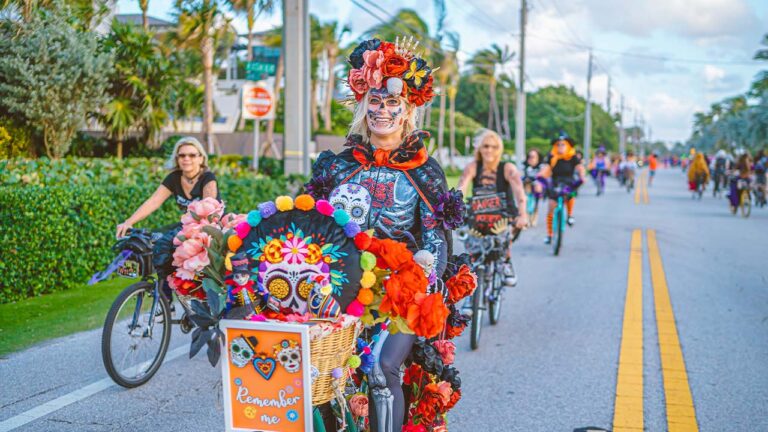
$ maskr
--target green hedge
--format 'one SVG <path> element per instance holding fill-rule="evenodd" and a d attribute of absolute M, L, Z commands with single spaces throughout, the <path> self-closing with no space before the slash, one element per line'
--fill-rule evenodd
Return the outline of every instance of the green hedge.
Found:
<path fill-rule="evenodd" d="M 115 227 L 132 213 L 144 199 L 150 196 L 160 182 L 159 181 L 117 185 L 111 184 L 97 185 L 13 186 L 0 186 L 0 292 L 0 304 L 51 292 L 64 290 L 87 281 L 93 273 L 105 267 L 114 257 L 110 249 L 114 241 Z M 260 202 L 283 194 L 296 192 L 302 179 L 232 178 L 219 176 L 218 183 L 228 212 L 244 213 L 254 208 Z M 173 200 L 168 200 L 160 209 L 136 227 L 159 227 L 179 220 L 180 215 Z"/>

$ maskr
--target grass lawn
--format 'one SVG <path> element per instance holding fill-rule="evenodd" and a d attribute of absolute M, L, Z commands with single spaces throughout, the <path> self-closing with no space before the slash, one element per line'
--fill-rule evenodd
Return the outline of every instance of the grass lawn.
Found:
<path fill-rule="evenodd" d="M 455 188 L 458 184 L 459 178 L 461 177 L 457 176 L 446 176 L 447 184 L 449 189 L 451 188 Z"/>
<path fill-rule="evenodd" d="M 42 341 L 71 334 L 77 332 L 101 327 L 108 311 L 112 303 L 122 289 L 135 280 L 116 278 L 92 286 L 82 285 L 70 290 L 50 294 L 6 304 L 0 304 L 0 356 L 22 349 Z"/>

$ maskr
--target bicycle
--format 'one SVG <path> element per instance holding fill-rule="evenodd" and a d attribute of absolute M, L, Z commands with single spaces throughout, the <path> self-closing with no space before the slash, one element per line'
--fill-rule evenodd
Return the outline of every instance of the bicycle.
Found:
<path fill-rule="evenodd" d="M 538 211 L 539 203 L 539 199 L 538 195 L 534 192 L 534 180 L 529 178 L 525 178 L 524 185 L 527 197 L 527 212 L 529 216 L 529 220 L 528 227 L 535 227 L 537 223 Z"/>
<path fill-rule="evenodd" d="M 765 207 L 768 203 L 766 199 L 765 190 L 765 185 L 758 182 L 757 181 L 753 188 L 754 199 L 755 201 L 755 205 L 760 208 Z"/>
<path fill-rule="evenodd" d="M 630 168 L 623 168 L 623 175 L 625 180 L 624 184 L 628 193 L 630 193 L 634 189 L 635 183 L 635 173 L 634 169 Z"/>
<path fill-rule="evenodd" d="M 565 200 L 575 196 L 575 189 L 578 185 L 573 187 L 564 183 L 560 183 L 554 186 L 554 192 L 557 197 L 557 204 L 553 216 L 553 236 L 552 240 L 553 254 L 558 257 L 561 247 L 562 239 L 567 222 L 567 216 L 565 206 Z"/>
<path fill-rule="evenodd" d="M 607 170 L 603 169 L 593 169 L 590 173 L 592 178 L 594 179 L 597 191 L 595 195 L 600 196 L 604 193 L 605 187 L 605 178 L 607 175 Z"/>
<path fill-rule="evenodd" d="M 102 337 L 102 358 L 107 373 L 118 385 L 128 388 L 138 387 L 149 381 L 161 366 L 170 343 L 172 324 L 179 324 L 183 333 L 189 333 L 195 325 L 190 321 L 191 309 L 189 302 L 179 297 L 179 301 L 184 310 L 183 318 L 176 320 L 171 319 L 171 305 L 161 292 L 162 282 L 156 276 L 152 260 L 152 251 L 154 243 L 162 235 L 142 229 L 130 229 L 127 236 L 121 239 L 113 246 L 113 250 L 119 251 L 118 255 L 106 271 L 114 270 L 121 277 L 141 280 L 123 289 L 113 303 L 105 319 Z"/>
<path fill-rule="evenodd" d="M 717 170 L 714 174 L 713 179 L 714 186 L 713 187 L 713 197 L 717 198 L 718 197 L 722 196 L 722 189 L 724 189 L 726 185 L 726 177 L 724 171 Z"/>
<path fill-rule="evenodd" d="M 517 285 L 517 277 L 511 257 L 508 263 L 512 274 L 505 282 L 503 272 L 506 252 L 512 236 L 507 228 L 500 233 L 492 235 L 481 235 L 476 231 L 464 227 L 459 230 L 458 236 L 460 240 L 464 241 L 466 249 L 472 258 L 473 270 L 477 276 L 478 285 L 471 298 L 470 346 L 472 350 L 476 350 L 479 346 L 481 335 L 483 315 L 488 310 L 490 325 L 496 325 L 500 319 L 504 290 L 506 286 L 513 287 Z"/>
<path fill-rule="evenodd" d="M 695 188 L 693 192 L 692 198 L 694 199 L 698 198 L 700 200 L 702 199 L 705 188 L 705 176 L 700 174 L 696 176 L 695 184 Z"/>
<path fill-rule="evenodd" d="M 736 192 L 738 199 L 738 205 L 736 206 L 731 205 L 731 212 L 735 215 L 739 212 L 742 217 L 746 218 L 750 217 L 752 204 L 751 199 L 751 189 L 749 179 L 738 178 L 735 179 L 736 185 Z"/>

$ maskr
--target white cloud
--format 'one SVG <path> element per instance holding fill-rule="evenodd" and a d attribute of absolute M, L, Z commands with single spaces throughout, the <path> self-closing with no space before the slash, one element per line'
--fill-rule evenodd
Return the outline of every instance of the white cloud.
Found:
<path fill-rule="evenodd" d="M 658 139 L 670 141 L 685 140 L 690 134 L 690 130 L 693 114 L 698 106 L 694 103 L 674 96 L 666 92 L 657 92 L 651 94 L 645 102 L 647 107 L 652 107 L 652 109 L 647 111 L 650 123 L 653 127 L 654 135 Z"/>
<path fill-rule="evenodd" d="M 706 64 L 702 71 L 705 87 L 708 91 L 720 93 L 725 93 L 736 92 L 740 90 L 743 84 L 742 78 L 735 74 L 728 73 L 725 69 L 712 65 Z"/>

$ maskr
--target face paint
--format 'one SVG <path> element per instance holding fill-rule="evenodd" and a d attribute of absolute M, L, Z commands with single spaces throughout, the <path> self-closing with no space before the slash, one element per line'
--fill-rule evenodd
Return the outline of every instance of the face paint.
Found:
<path fill-rule="evenodd" d="M 250 278 L 250 275 L 246 273 L 235 273 L 233 277 L 234 282 L 238 285 L 243 285 L 247 283 Z"/>
<path fill-rule="evenodd" d="M 388 93 L 386 89 L 375 89 L 370 91 L 368 98 L 367 124 L 370 131 L 375 135 L 384 136 L 402 132 L 404 121 L 404 105 L 399 97 L 393 96 Z"/>

